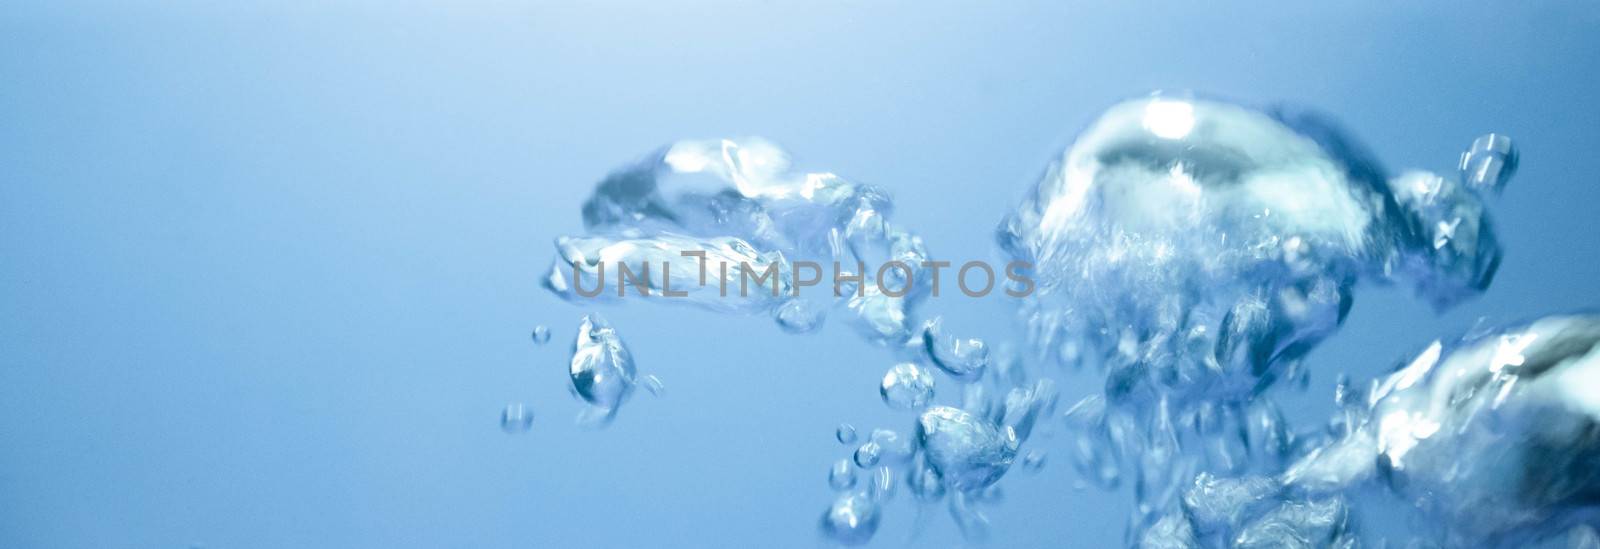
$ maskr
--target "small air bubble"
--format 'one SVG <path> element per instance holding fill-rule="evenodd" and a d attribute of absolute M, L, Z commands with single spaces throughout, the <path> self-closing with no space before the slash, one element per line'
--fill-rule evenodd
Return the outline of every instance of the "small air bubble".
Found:
<path fill-rule="evenodd" d="M 857 439 L 857 432 L 855 428 L 849 424 L 840 424 L 836 430 L 836 439 L 842 444 L 853 444 Z"/>
<path fill-rule="evenodd" d="M 501 420 L 501 427 L 504 432 L 513 434 L 526 432 L 531 429 L 534 419 L 533 411 L 521 403 L 514 403 L 506 406 L 502 413 Z"/>
<path fill-rule="evenodd" d="M 1044 467 L 1046 460 L 1046 454 L 1037 450 L 1029 452 L 1024 456 L 1022 464 L 1025 469 L 1031 472 L 1037 472 Z"/>
<path fill-rule="evenodd" d="M 656 375 L 647 375 L 642 378 L 641 384 L 646 391 L 648 391 L 652 396 L 659 397 L 663 396 L 665 389 L 663 382 Z"/>

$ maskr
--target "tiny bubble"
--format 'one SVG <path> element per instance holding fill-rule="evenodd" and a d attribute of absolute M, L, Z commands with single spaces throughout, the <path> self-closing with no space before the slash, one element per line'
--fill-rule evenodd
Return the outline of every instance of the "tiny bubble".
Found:
<path fill-rule="evenodd" d="M 506 406 L 502 413 L 501 420 L 501 429 L 507 433 L 523 433 L 531 429 L 534 418 L 533 411 L 520 403 L 514 403 Z"/>

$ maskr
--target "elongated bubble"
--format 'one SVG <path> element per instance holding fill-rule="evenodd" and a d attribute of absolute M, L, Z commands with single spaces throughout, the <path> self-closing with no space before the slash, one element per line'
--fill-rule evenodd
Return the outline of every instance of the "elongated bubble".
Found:
<path fill-rule="evenodd" d="M 855 486 L 857 479 L 854 466 L 851 460 L 842 459 L 835 462 L 830 469 L 828 478 L 830 486 L 834 489 L 840 491 L 849 489 Z"/>
<path fill-rule="evenodd" d="M 896 492 L 895 485 L 895 471 L 889 467 L 877 467 L 871 474 L 870 478 L 869 495 L 874 499 L 880 501 L 887 501 L 893 498 Z"/>
<path fill-rule="evenodd" d="M 546 286 L 564 299 L 576 301 L 614 301 L 624 297 L 656 298 L 668 302 L 694 305 L 718 311 L 747 313 L 765 311 L 784 302 L 792 289 L 789 264 L 781 253 L 758 251 L 747 242 L 735 237 L 692 237 L 664 234 L 648 238 L 562 237 L 556 241 L 560 256 L 546 280 Z M 699 283 L 703 257 L 706 263 L 706 284 Z"/>
<path fill-rule="evenodd" d="M 620 290 L 637 296 L 632 278 L 619 280 L 619 268 L 627 266 L 643 288 L 663 302 L 687 304 L 728 312 L 770 314 L 783 330 L 798 334 L 819 329 L 830 306 L 848 308 L 856 330 L 876 343 L 899 343 L 911 334 L 910 310 L 927 290 L 922 263 L 928 258 L 921 239 L 894 226 L 888 219 L 893 204 L 883 191 L 824 172 L 804 172 L 793 169 L 788 154 L 767 141 L 754 138 L 677 142 L 603 179 L 582 209 L 587 236 L 557 239 L 558 255 L 544 286 L 564 299 L 581 302 L 618 300 Z M 878 266 L 898 260 L 910 269 L 910 276 L 900 269 L 888 269 L 880 282 Z M 751 265 L 751 276 L 766 281 L 758 288 L 745 279 L 745 264 Z M 836 297 L 834 274 L 842 277 Z"/>

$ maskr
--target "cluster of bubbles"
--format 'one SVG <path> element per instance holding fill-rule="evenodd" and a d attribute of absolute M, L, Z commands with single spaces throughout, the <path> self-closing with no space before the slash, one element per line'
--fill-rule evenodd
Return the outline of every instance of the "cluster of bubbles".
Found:
<path fill-rule="evenodd" d="M 1504 135 L 1483 135 L 1462 156 L 1455 178 L 1416 170 L 1392 176 L 1344 132 L 1318 116 L 1282 110 L 1265 112 L 1217 101 L 1154 96 L 1113 106 L 1075 141 L 999 228 L 1000 248 L 1013 259 L 1028 263 L 1037 289 L 1019 305 L 1026 341 L 1021 352 L 948 333 L 939 317 L 917 324 L 913 310 L 925 287 L 896 298 L 876 291 L 871 271 L 830 303 L 793 295 L 792 261 L 872 265 L 895 258 L 917 268 L 927 256 L 920 239 L 889 224 L 890 201 L 882 191 L 828 174 L 793 171 L 786 153 L 758 139 L 679 142 L 605 179 L 584 207 L 585 236 L 560 238 L 546 288 L 565 299 L 584 303 L 617 299 L 581 291 L 601 283 L 607 263 L 664 265 L 641 283 L 659 295 L 671 270 L 688 280 L 703 265 L 685 249 L 726 264 L 778 265 L 780 291 L 723 295 L 718 286 L 739 284 L 736 273 L 719 272 L 675 301 L 726 312 L 768 314 L 789 333 L 817 330 L 831 308 L 847 309 L 863 336 L 894 351 L 878 391 L 888 409 L 915 414 L 908 426 L 861 431 L 842 423 L 834 436 L 848 451 L 828 468 L 827 484 L 838 494 L 821 516 L 819 532 L 845 546 L 869 542 L 901 487 L 918 504 L 944 503 L 964 535 L 981 539 L 988 526 L 983 507 L 999 499 L 998 483 L 1013 468 L 1037 472 L 1048 460 L 1035 434 L 1063 427 L 1066 459 L 1084 482 L 1112 490 L 1131 484 L 1136 501 L 1126 543 L 1142 547 L 1359 547 L 1362 517 L 1389 504 L 1431 527 L 1404 542 L 1409 547 L 1479 543 L 1523 545 L 1564 537 L 1577 547 L 1600 547 L 1600 391 L 1600 316 L 1556 316 L 1434 345 L 1363 391 L 1341 379 L 1335 418 L 1310 430 L 1291 427 L 1268 393 L 1281 380 L 1304 385 L 1303 357 L 1342 325 L 1358 283 L 1403 284 L 1441 311 L 1488 288 L 1502 256 L 1484 198 L 1502 190 L 1517 168 L 1518 152 Z M 608 421 L 638 383 L 659 392 L 659 380 L 637 377 L 632 357 L 613 328 L 592 314 L 579 329 L 570 368 L 572 393 Z M 1033 371 L 1051 363 L 1104 374 L 1104 390 L 1059 410 L 1055 383 Z"/>
<path fill-rule="evenodd" d="M 1033 263 L 1037 289 L 1021 306 L 1029 342 L 1047 359 L 1076 368 L 1087 364 L 1106 375 L 1105 392 L 1080 402 L 1067 413 L 1076 465 L 1089 481 L 1110 489 L 1131 478 L 1137 502 L 1130 533 L 1167 531 L 1166 516 L 1179 505 L 1184 485 L 1201 472 L 1236 474 L 1276 472 L 1304 441 L 1296 438 L 1266 391 L 1282 378 L 1303 384 L 1308 377 L 1300 359 L 1343 323 L 1357 283 L 1404 284 L 1442 310 L 1487 288 L 1501 255 L 1482 194 L 1500 190 L 1517 165 L 1508 139 L 1487 135 L 1464 155 L 1459 179 L 1414 170 L 1392 177 L 1353 139 L 1319 116 L 1288 111 L 1264 112 L 1216 101 L 1155 97 L 1116 104 L 1082 133 L 999 228 L 999 244 L 1012 258 Z"/>
<path fill-rule="evenodd" d="M 913 335 L 909 312 L 929 289 L 920 274 L 926 255 L 920 238 L 895 227 L 888 219 L 893 204 L 881 189 L 848 181 L 833 174 L 795 171 L 786 152 L 759 138 L 677 142 L 605 178 L 582 208 L 586 235 L 557 238 L 557 257 L 544 281 L 545 288 L 566 300 L 584 304 L 620 301 L 627 293 L 670 298 L 660 300 L 730 313 L 770 315 L 786 333 L 808 333 L 821 328 L 831 308 L 847 309 L 857 330 L 871 342 L 886 345 L 902 343 Z M 595 314 L 584 318 L 574 345 L 570 371 L 572 394 L 587 405 L 579 423 L 602 426 L 610 422 L 637 384 L 659 394 L 662 383 L 652 376 L 636 378 L 633 359 L 617 332 Z M 796 260 L 834 267 L 833 291 L 801 295 L 796 290 Z M 770 289 L 751 289 L 744 269 L 763 274 L 770 268 L 777 275 Z M 875 272 L 865 267 L 898 261 L 910 269 Z M 533 331 L 536 344 L 549 340 L 549 331 L 541 326 Z M 896 398 L 918 399 L 917 395 L 893 388 Z M 932 382 L 926 376 L 908 382 Z M 618 271 L 631 268 L 625 280 Z"/>
<path fill-rule="evenodd" d="M 622 300 L 623 291 L 594 293 L 621 264 L 641 272 L 642 294 L 661 296 L 673 288 L 686 293 L 666 301 L 733 313 L 771 315 L 786 332 L 801 333 L 818 329 L 831 308 L 848 310 L 855 328 L 868 340 L 891 348 L 900 360 L 885 373 L 879 390 L 888 407 L 919 414 L 910 429 L 873 429 L 862 442 L 853 428 L 843 425 L 835 435 L 853 450 L 829 469 L 828 484 L 842 493 L 825 515 L 821 530 L 836 542 L 857 543 L 870 539 L 879 522 L 880 508 L 903 482 L 920 501 L 934 502 L 950 493 L 951 511 L 965 531 L 977 531 L 988 523 L 976 506 L 993 495 L 984 493 L 1011 467 L 1036 421 L 1055 405 L 1054 387 L 1047 380 L 1026 384 L 1012 356 L 993 369 L 988 346 L 982 340 L 959 338 L 943 331 L 941 318 L 915 325 L 913 307 L 929 290 L 919 273 L 927 256 L 919 237 L 900 230 L 887 220 L 893 204 L 883 191 L 829 174 L 795 172 L 786 153 L 759 139 L 678 142 L 603 180 L 583 208 L 587 235 L 557 238 L 557 256 L 544 287 L 566 300 L 582 303 Z M 591 314 L 580 329 L 570 369 L 572 392 L 597 416 L 610 420 L 636 384 L 633 359 L 614 331 Z M 839 278 L 860 277 L 835 293 L 831 303 L 796 295 L 791 264 L 800 260 L 845 267 Z M 741 288 L 740 273 L 716 268 L 749 263 L 757 272 L 776 265 L 778 292 L 730 292 L 723 288 Z M 963 386 L 962 406 L 933 406 L 937 370 Z M 851 273 L 848 266 L 880 265 L 897 260 L 912 271 L 893 271 Z M 883 288 L 900 288 L 905 295 L 887 295 Z M 710 265 L 709 280 L 700 278 L 702 265 Z M 1042 464 L 1042 454 L 1035 453 L 1032 468 Z M 661 266 L 652 273 L 644 265 Z"/>
<path fill-rule="evenodd" d="M 1343 322 L 1356 282 L 1404 283 L 1442 309 L 1484 290 L 1492 279 L 1501 254 L 1480 193 L 1499 189 L 1516 165 L 1514 153 L 1499 154 L 1501 162 L 1472 161 L 1472 166 L 1493 164 L 1460 181 L 1417 170 L 1393 178 L 1352 139 L 1319 116 L 1284 111 L 1268 113 L 1220 102 L 1156 97 L 1115 105 L 1081 135 L 999 227 L 998 241 L 1008 255 L 1033 264 L 1037 289 L 1023 304 L 1030 340 L 1066 365 L 1094 365 L 1108 374 L 1106 396 L 1117 403 L 1165 398 L 1177 409 L 1194 403 L 1245 400 L 1278 379 L 1299 377 L 1298 360 Z M 1490 143 L 1510 143 L 1492 135 Z"/>
<path fill-rule="evenodd" d="M 1056 414 L 1057 392 L 1050 379 L 1033 379 L 1023 371 L 1023 363 L 1016 353 L 1003 347 L 991 355 L 983 340 L 958 338 L 944 332 L 941 317 L 925 322 L 919 334 L 905 342 L 899 361 L 888 368 L 878 389 L 884 403 L 890 410 L 915 412 L 915 418 L 905 430 L 878 428 L 861 441 L 855 428 L 845 423 L 836 431 L 837 440 L 851 450 L 850 456 L 835 463 L 829 472 L 829 485 L 839 494 L 824 514 L 820 530 L 833 542 L 851 546 L 871 539 L 878 521 L 852 520 L 859 516 L 881 517 L 883 506 L 897 494 L 896 485 L 903 485 L 917 505 L 945 504 L 954 522 L 969 539 L 986 537 L 989 521 L 982 508 L 999 499 L 998 481 L 1017 465 L 1035 471 L 1043 466 L 1045 454 L 1039 450 L 1022 451 L 1040 421 Z M 936 404 L 934 397 L 940 375 L 956 386 L 959 405 Z M 868 475 L 873 481 L 863 488 L 854 481 L 857 474 Z"/>
<path fill-rule="evenodd" d="M 1365 542 L 1407 547 L 1453 547 L 1464 546 L 1597 548 L 1600 542 L 1595 530 L 1600 513 L 1600 400 L 1593 389 L 1600 385 L 1600 315 L 1557 315 L 1496 329 L 1480 329 L 1454 340 L 1436 340 L 1389 374 L 1360 387 L 1342 379 L 1334 397 L 1340 409 L 1326 425 L 1298 433 L 1306 442 L 1291 452 L 1291 463 L 1277 473 L 1236 475 L 1200 473 L 1183 489 L 1180 501 L 1139 534 L 1135 544 L 1142 547 L 1360 547 Z M 1359 517 L 1406 516 L 1413 530 L 1390 536 L 1361 535 Z"/>

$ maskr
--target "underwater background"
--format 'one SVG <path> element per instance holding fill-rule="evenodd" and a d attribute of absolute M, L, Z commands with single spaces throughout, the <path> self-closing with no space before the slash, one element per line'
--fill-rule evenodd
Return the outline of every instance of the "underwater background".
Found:
<path fill-rule="evenodd" d="M 918 233 L 933 257 L 1000 261 L 995 229 L 1071 139 L 1111 105 L 1158 90 L 1188 92 L 1263 108 L 1289 104 L 1329 114 L 1394 171 L 1418 167 L 1449 175 L 1473 138 L 1491 132 L 1513 136 L 1522 155 L 1515 180 L 1490 203 L 1504 260 L 1486 293 L 1440 314 L 1405 287 L 1364 284 L 1343 326 L 1307 356 L 1310 387 L 1274 389 L 1290 423 L 1319 423 L 1332 414 L 1335 376 L 1379 377 L 1429 344 L 1487 322 L 1497 324 L 1600 306 L 1599 155 L 1600 6 L 1592 3 L 1329 5 L 1130 3 L 1121 6 L 949 3 L 277 4 L 37 2 L 8 5 L 0 17 L 0 547 L 827 547 L 817 520 L 833 498 L 828 467 L 845 455 L 836 426 L 908 428 L 915 414 L 885 408 L 877 386 L 896 358 L 834 321 L 815 334 L 787 335 L 764 319 L 653 303 L 571 304 L 541 287 L 558 236 L 582 232 L 581 208 L 603 176 L 677 140 L 761 136 L 780 144 L 801 163 L 892 193 L 895 224 Z M 1040 470 L 1007 473 L 984 545 L 996 547 L 1112 547 L 1124 544 L 1133 495 L 1083 486 L 1056 437 Z M 660 397 L 638 396 L 603 430 L 576 426 L 567 363 L 581 317 L 600 311 L 625 339 L 639 368 L 663 380 Z M 990 342 L 1023 342 L 1014 300 L 950 294 L 921 303 L 918 317 L 942 316 L 946 329 Z M 942 506 L 921 507 L 904 495 L 886 505 L 874 546 L 960 546 L 968 543 Z M 1065 405 L 1105 388 L 1104 376 L 1090 370 L 1049 370 Z M 523 403 L 535 416 L 526 433 L 501 429 L 506 404 Z M 529 341 L 534 326 L 548 326 L 550 344 Z M 1370 532 L 1414 529 L 1367 519 Z"/>

